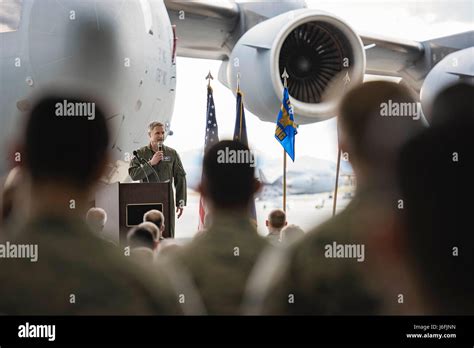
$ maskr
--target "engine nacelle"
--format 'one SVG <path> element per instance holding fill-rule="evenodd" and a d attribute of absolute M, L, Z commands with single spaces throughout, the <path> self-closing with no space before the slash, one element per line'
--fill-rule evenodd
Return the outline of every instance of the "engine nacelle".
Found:
<path fill-rule="evenodd" d="M 429 73 L 425 79 L 420 94 L 420 98 L 422 106 L 422 111 L 426 118 L 430 121 L 432 112 L 432 105 L 435 98 L 442 90 L 457 82 L 462 81 L 474 84 L 474 63 L 473 59 L 474 55 L 474 47 L 470 47 L 462 50 L 451 53 L 441 60 Z"/>
<path fill-rule="evenodd" d="M 288 84 L 290 99 L 294 109 L 296 123 L 301 124 L 318 122 L 335 116 L 339 100 L 350 88 L 362 82 L 365 70 L 365 51 L 360 37 L 342 20 L 326 12 L 303 9 L 288 12 L 260 23 L 245 33 L 236 44 L 228 61 L 223 64 L 219 73 L 219 80 L 235 92 L 237 85 L 237 74 L 240 73 L 240 88 L 244 94 L 244 101 L 247 109 L 264 121 L 275 122 L 281 103 L 283 88 L 282 76 L 285 67 L 289 75 Z"/>

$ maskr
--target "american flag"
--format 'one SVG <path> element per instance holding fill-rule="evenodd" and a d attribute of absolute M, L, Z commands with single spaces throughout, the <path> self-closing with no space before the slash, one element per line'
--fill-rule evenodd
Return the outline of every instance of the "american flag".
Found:
<path fill-rule="evenodd" d="M 239 141 L 248 147 L 248 141 L 246 125 L 245 116 L 245 110 L 243 102 L 243 94 L 238 86 L 236 96 L 236 118 L 234 132 L 234 139 Z M 257 227 L 256 209 L 255 202 L 256 200 L 252 200 L 249 209 L 249 213 L 252 220 Z"/>
<path fill-rule="evenodd" d="M 206 123 L 205 140 L 204 151 L 206 152 L 211 146 L 219 141 L 217 120 L 216 119 L 216 113 L 214 101 L 213 96 L 213 91 L 211 86 L 208 86 L 207 95 L 207 102 Z M 205 203 L 201 195 L 199 206 L 199 225 L 198 230 L 202 230 L 204 227 L 204 223 L 206 212 L 206 208 Z"/>

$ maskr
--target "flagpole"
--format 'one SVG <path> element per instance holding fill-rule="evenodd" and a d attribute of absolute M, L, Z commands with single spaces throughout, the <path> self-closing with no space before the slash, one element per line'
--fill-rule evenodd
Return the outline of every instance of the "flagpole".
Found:
<path fill-rule="evenodd" d="M 338 150 L 337 163 L 336 174 L 335 187 L 333 201 L 333 210 L 332 215 L 334 216 L 336 211 L 336 207 L 338 188 L 338 183 L 340 168 L 341 151 L 339 143 L 339 137 L 338 128 L 337 130 Z M 351 81 L 348 71 L 346 71 L 346 73 L 343 79 L 344 85 L 343 90 L 343 94 L 345 91 L 347 86 Z"/>
<path fill-rule="evenodd" d="M 209 72 L 205 79 L 208 80 L 208 88 L 212 87 L 211 86 L 211 81 L 213 78 L 213 77 L 210 70 L 209 71 Z"/>
<path fill-rule="evenodd" d="M 336 211 L 336 207 L 338 188 L 338 182 L 340 167 L 341 149 L 340 151 L 339 143 L 338 146 L 338 150 L 337 165 L 336 174 L 335 187 L 333 201 L 333 210 L 332 215 L 334 216 Z"/>
<path fill-rule="evenodd" d="M 242 110 L 243 106 L 242 95 L 241 96 L 241 100 L 239 114 L 240 127 L 239 130 L 239 141 L 242 141 L 242 114 L 243 114 Z M 238 72 L 237 75 L 237 93 L 240 93 L 240 72 Z"/>
<path fill-rule="evenodd" d="M 286 152 L 284 148 L 283 151 L 283 210 L 286 214 L 286 175 L 287 159 Z M 287 80 L 289 76 L 285 68 L 283 73 L 282 76 L 284 80 L 284 88 L 287 88 Z"/>
<path fill-rule="evenodd" d="M 285 149 L 283 149 L 283 210 L 286 214 L 286 167 L 287 163 L 286 158 L 287 158 Z"/>
<path fill-rule="evenodd" d="M 204 200 L 202 195 L 200 196 L 199 205 L 199 217 L 198 228 L 198 232 L 202 231 L 204 228 L 204 223 L 205 217 L 207 214 L 206 208 L 206 204 Z M 209 72 L 205 78 L 208 81 L 207 86 L 208 91 L 208 95 L 209 97 L 209 92 L 210 90 L 212 94 L 211 80 L 213 80 L 213 77 L 210 70 L 209 71 Z M 209 107 L 209 98 L 207 101 Z M 205 152 L 206 145 L 205 143 L 204 150 Z M 208 114 L 208 109 L 207 112 Z"/>

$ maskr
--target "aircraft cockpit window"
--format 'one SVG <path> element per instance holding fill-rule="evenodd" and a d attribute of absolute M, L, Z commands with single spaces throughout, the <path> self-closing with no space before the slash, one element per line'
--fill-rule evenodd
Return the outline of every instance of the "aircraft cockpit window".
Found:
<path fill-rule="evenodd" d="M 0 9 L 0 33 L 10 32 L 18 30 L 20 24 L 21 18 L 21 13 L 23 2 L 23 0 L 1 0 Z"/>

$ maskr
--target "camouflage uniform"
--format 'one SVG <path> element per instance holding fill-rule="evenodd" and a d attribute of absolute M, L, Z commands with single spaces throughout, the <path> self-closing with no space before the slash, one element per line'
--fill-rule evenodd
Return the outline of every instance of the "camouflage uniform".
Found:
<path fill-rule="evenodd" d="M 176 252 L 171 258 L 171 262 L 177 262 L 190 276 L 201 297 L 208 314 L 215 315 L 235 315 L 240 314 L 240 309 L 247 281 L 261 252 L 268 244 L 265 239 L 259 236 L 256 229 L 248 216 L 214 215 L 211 227 L 205 232 L 196 236 L 192 242 Z"/>
<path fill-rule="evenodd" d="M 289 250 L 286 269 L 274 281 L 264 303 L 264 314 L 321 315 L 367 315 L 380 314 L 382 303 L 381 294 L 366 277 L 367 262 L 370 262 L 371 252 L 366 244 L 367 234 L 374 230 L 374 219 L 384 218 L 377 215 L 376 204 L 370 194 L 363 193 L 356 196 L 341 213 L 309 232 Z M 341 244 L 365 244 L 365 259 L 362 263 L 353 258 L 330 258 L 325 256 L 326 246 L 334 243 Z"/>
<path fill-rule="evenodd" d="M 9 243 L 20 244 L 38 244 L 38 261 L 32 262 L 28 259 L 0 258 L 0 279 L 2 279 L 2 289 L 0 299 L 0 313 L 10 315 L 133 315 L 182 314 L 177 296 L 160 270 L 143 270 L 125 258 L 124 252 L 94 235 L 82 221 L 55 217 L 43 217 L 29 223 L 17 233 L 18 239 Z"/>
<path fill-rule="evenodd" d="M 144 165 L 140 169 L 140 161 L 136 158 L 132 159 L 129 168 L 129 176 L 135 181 L 147 182 L 147 176 L 149 181 L 150 182 L 157 182 L 157 177 L 151 167 L 154 168 L 159 178 L 160 182 L 170 181 L 174 183 L 176 194 L 176 207 L 184 207 L 187 202 L 187 193 L 186 174 L 178 154 L 175 150 L 167 146 L 163 146 L 163 151 L 164 159 L 160 161 L 157 165 L 152 166 Z M 139 156 L 149 162 L 155 153 L 149 145 L 141 148 L 137 151 Z M 175 214 L 175 209 L 171 208 L 170 211 L 170 221 L 164 221 L 169 227 L 170 236 L 174 238 Z M 171 207 L 175 207 L 175 200 L 172 194 L 170 198 L 170 203 Z"/>

